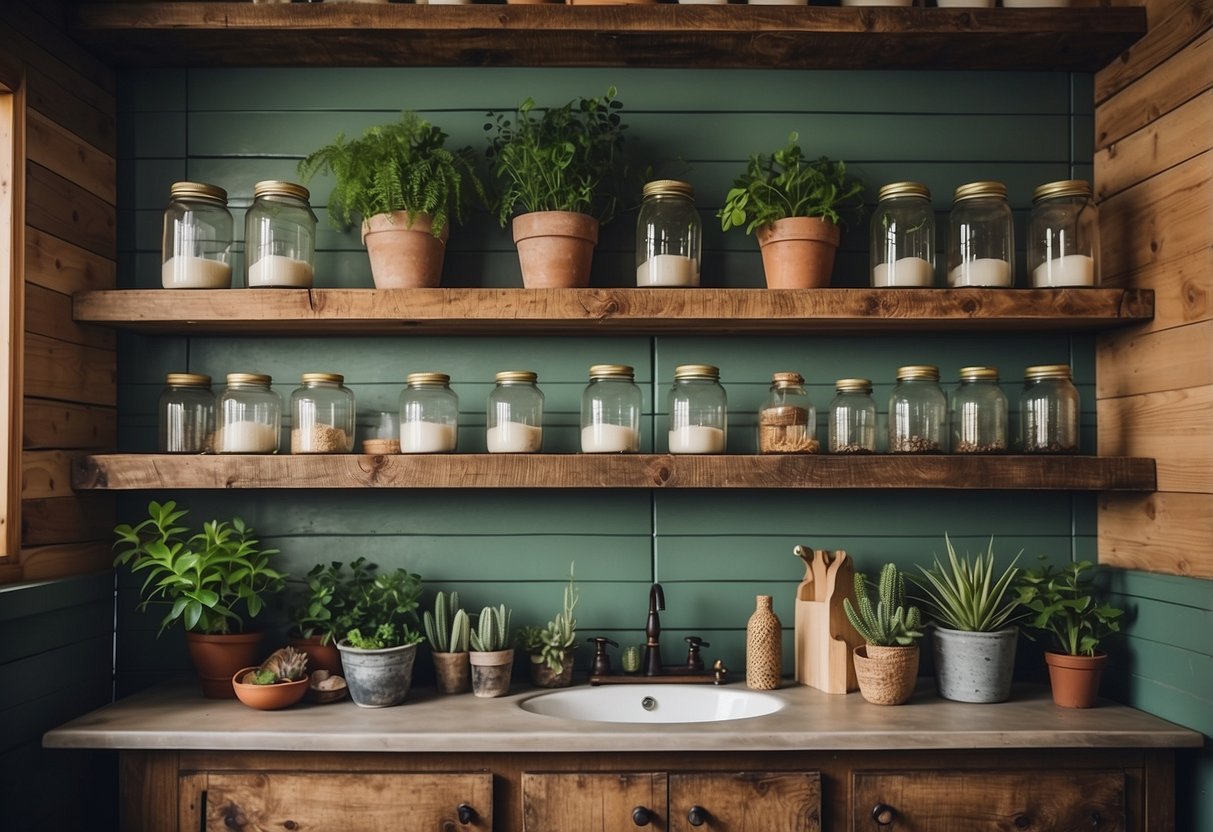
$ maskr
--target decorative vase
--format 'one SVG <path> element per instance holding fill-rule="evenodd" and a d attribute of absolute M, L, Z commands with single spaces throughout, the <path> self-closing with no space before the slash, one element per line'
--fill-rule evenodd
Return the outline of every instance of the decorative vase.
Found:
<path fill-rule="evenodd" d="M 860 691 L 866 701 L 879 705 L 902 705 L 911 698 L 916 684 L 919 661 L 919 650 L 917 645 L 901 646 L 869 645 L 857 646 L 852 654 Z"/>
<path fill-rule="evenodd" d="M 304 638 L 289 638 L 287 644 L 299 651 L 308 655 L 307 668 L 309 673 L 319 670 L 326 670 L 331 675 L 343 675 L 340 652 L 335 643 L 322 644 L 320 635 Z"/>
<path fill-rule="evenodd" d="M 569 648 L 564 654 L 561 672 L 554 671 L 542 661 L 535 661 L 539 656 L 530 656 L 529 666 L 531 681 L 535 686 L 545 688 L 555 688 L 566 687 L 571 684 L 575 651 Z"/>
<path fill-rule="evenodd" d="M 397 705 L 404 701 L 411 685 L 417 646 L 413 644 L 374 650 L 358 649 L 344 642 L 338 642 L 339 648 L 351 697 L 358 706 L 366 708 L 377 708 Z"/>
<path fill-rule="evenodd" d="M 841 241 L 841 232 L 837 224 L 818 217 L 790 217 L 759 227 L 755 232 L 761 251 L 767 286 L 772 289 L 821 288 L 829 285 L 836 252 Z"/>
<path fill-rule="evenodd" d="M 455 694 L 467 692 L 471 685 L 469 653 L 465 652 L 433 652 L 437 691 L 442 694 Z"/>
<path fill-rule="evenodd" d="M 940 696 L 948 700 L 976 703 L 995 703 L 1009 699 L 1018 635 L 1017 628 L 1011 627 L 992 632 L 967 632 L 936 626 L 932 640 L 936 676 Z"/>
<path fill-rule="evenodd" d="M 1106 653 L 1098 653 L 1093 656 L 1078 656 L 1046 650 L 1045 659 L 1049 672 L 1053 701 L 1057 706 L 1072 708 L 1089 708 L 1094 706 L 1097 697 L 1103 669 L 1108 657 Z"/>
<path fill-rule="evenodd" d="M 475 697 L 486 698 L 500 697 L 508 692 L 512 673 L 513 655 L 513 648 L 499 651 L 473 651 L 469 654 L 472 682 L 472 691 Z"/>
<path fill-rule="evenodd" d="M 229 699 L 236 697 L 231 681 L 234 674 L 242 668 L 255 665 L 261 657 L 259 653 L 262 633 L 258 632 L 227 634 L 209 634 L 186 631 L 186 645 L 200 681 L 203 694 L 206 698 Z"/>
<path fill-rule="evenodd" d="M 755 690 L 770 690 L 780 688 L 782 669 L 781 661 L 782 633 L 781 623 L 772 608 L 772 596 L 759 594 L 756 598 L 756 609 L 747 623 L 746 682 L 748 687 Z"/>
<path fill-rule="evenodd" d="M 518 250 L 524 288 L 582 288 L 588 286 L 594 248 L 597 242 L 599 222 L 591 216 L 574 212 L 545 211 L 522 214 L 514 218 L 512 225 L 513 237 Z"/>
<path fill-rule="evenodd" d="M 245 674 L 257 670 L 256 666 L 243 668 L 235 673 L 230 682 L 236 696 L 243 704 L 258 710 L 276 710 L 288 707 L 301 701 L 308 690 L 309 682 L 308 677 L 292 682 L 282 682 L 268 685 L 246 684 L 241 681 Z"/>
<path fill-rule="evenodd" d="M 362 227 L 362 239 L 367 248 L 375 287 L 380 289 L 397 288 L 430 288 L 439 286 L 450 224 L 444 225 L 441 235 L 436 238 L 432 232 L 432 218 L 426 214 L 416 213 L 410 226 L 408 212 L 398 211 L 393 213 L 375 215 L 365 220 Z"/>

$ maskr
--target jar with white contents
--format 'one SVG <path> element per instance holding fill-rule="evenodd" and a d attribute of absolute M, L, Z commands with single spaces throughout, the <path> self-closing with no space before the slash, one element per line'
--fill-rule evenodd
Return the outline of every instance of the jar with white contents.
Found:
<path fill-rule="evenodd" d="M 904 288 L 933 286 L 935 274 L 935 225 L 929 190 L 924 184 L 913 182 L 898 182 L 885 185 L 880 189 L 878 204 L 873 214 L 870 227 L 871 286 L 879 288 L 886 287 Z"/>
<path fill-rule="evenodd" d="M 719 369 L 711 365 L 682 365 L 675 368 L 674 382 L 668 397 L 669 426 L 668 437 L 668 449 L 671 454 L 723 454 L 727 445 L 727 395 L 719 380 Z"/>
<path fill-rule="evenodd" d="M 948 284 L 952 287 L 1010 287 L 1014 285 L 1014 250 L 1013 215 L 1007 200 L 1007 187 L 1001 182 L 983 181 L 960 186 L 956 189 L 949 222 Z"/>
<path fill-rule="evenodd" d="M 673 180 L 659 180 L 646 183 L 643 190 L 643 200 L 638 214 L 635 258 L 638 287 L 699 287 L 702 237 L 701 220 L 693 202 L 693 188 L 689 183 Z"/>
<path fill-rule="evenodd" d="M 536 453 L 541 451 L 543 436 L 543 417 L 544 397 L 537 385 L 537 374 L 530 371 L 504 371 L 496 374 L 496 385 L 488 398 L 486 442 L 488 453 Z"/>
<path fill-rule="evenodd" d="M 1035 189 L 1027 242 L 1028 271 L 1034 288 L 1069 287 L 1093 287 L 1099 284 L 1099 225 L 1098 212 L 1093 200 L 1090 184 L 1084 180 L 1065 180 L 1044 184 Z"/>
<path fill-rule="evenodd" d="M 184 181 L 173 183 L 170 189 L 170 199 L 163 216 L 162 263 L 162 287 L 168 289 L 215 289 L 230 288 L 232 282 L 231 251 L 233 235 L 233 220 L 227 206 L 227 192 L 222 188 L 209 184 Z"/>
<path fill-rule="evenodd" d="M 250 288 L 276 287 L 291 288 L 309 288 L 313 285 L 316 220 L 308 202 L 310 192 L 301 185 L 277 180 L 257 182 L 254 188 L 254 201 L 245 216 L 245 283 Z"/>
<path fill-rule="evenodd" d="M 406 388 L 399 397 L 400 426 L 399 437 L 399 448 L 401 453 L 451 453 L 456 450 L 458 437 L 459 404 L 457 394 L 449 388 L 450 378 L 448 374 L 432 372 L 418 372 L 407 375 Z"/>
<path fill-rule="evenodd" d="M 159 450 L 163 453 L 204 453 L 210 451 L 215 423 L 215 411 L 216 401 L 211 389 L 211 379 L 209 375 L 190 373 L 167 373 L 166 385 L 159 399 Z"/>
<path fill-rule="evenodd" d="M 640 446 L 640 422 L 642 403 L 641 391 L 634 381 L 634 368 L 626 365 L 595 365 L 590 367 L 589 380 L 581 398 L 581 449 L 583 453 L 637 453 Z"/>
<path fill-rule="evenodd" d="M 280 395 L 271 389 L 272 379 L 270 375 L 251 373 L 229 373 L 226 378 L 227 384 L 218 401 L 214 450 L 219 453 L 269 454 L 278 452 L 280 437 L 283 403 Z"/>

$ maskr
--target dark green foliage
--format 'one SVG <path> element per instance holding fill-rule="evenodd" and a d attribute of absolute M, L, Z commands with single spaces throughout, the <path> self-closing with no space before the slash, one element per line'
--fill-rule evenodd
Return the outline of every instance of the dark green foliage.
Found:
<path fill-rule="evenodd" d="M 866 577 L 862 572 L 854 575 L 854 586 L 858 609 L 852 605 L 849 598 L 844 599 L 844 610 L 849 620 L 867 644 L 882 646 L 909 646 L 918 638 L 922 637 L 920 611 L 916 606 L 905 606 L 905 580 L 893 563 L 887 563 L 882 567 L 879 577 L 877 601 L 874 606 L 869 595 Z"/>
<path fill-rule="evenodd" d="M 350 587 L 352 604 L 348 612 L 341 615 L 338 622 L 347 642 L 353 646 L 363 649 L 379 649 L 423 642 L 421 634 L 409 626 L 418 624 L 417 610 L 422 590 L 421 577 L 400 567 L 391 573 L 373 575 L 373 564 Z"/>
<path fill-rule="evenodd" d="M 1019 603 L 1035 614 L 1028 622 L 1029 627 L 1051 634 L 1056 647 L 1062 652 L 1072 655 L 1093 656 L 1102 639 L 1118 631 L 1122 610 L 1109 604 L 1098 605 L 1094 595 L 1093 575 L 1089 574 L 1094 567 L 1090 561 L 1070 563 L 1057 571 L 1042 558 L 1040 568 L 1022 574 L 1017 590 Z"/>
<path fill-rule="evenodd" d="M 361 557 L 351 562 L 348 571 L 340 561 L 327 564 L 316 564 L 306 575 L 304 588 L 295 594 L 289 613 L 293 635 L 305 638 L 320 636 L 323 644 L 329 644 L 344 634 L 352 625 L 350 618 L 358 588 L 372 580 L 376 565 Z"/>

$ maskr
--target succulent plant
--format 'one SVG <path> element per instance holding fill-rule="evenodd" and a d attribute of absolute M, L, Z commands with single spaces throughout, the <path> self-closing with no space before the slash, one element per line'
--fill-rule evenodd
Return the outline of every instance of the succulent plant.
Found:
<path fill-rule="evenodd" d="M 872 603 L 865 574 L 856 572 L 854 579 L 856 605 L 852 605 L 850 598 L 844 599 L 844 610 L 848 619 L 867 644 L 881 646 L 909 646 L 918 638 L 922 637 L 921 626 L 921 611 L 915 606 L 905 606 L 905 578 L 898 571 L 894 563 L 886 563 L 881 569 L 877 586 L 877 604 Z"/>
<path fill-rule="evenodd" d="M 572 616 L 579 598 L 571 566 L 569 583 L 564 587 L 562 610 L 543 628 L 531 627 L 523 628 L 520 635 L 524 648 L 529 652 L 532 663 L 545 665 L 554 673 L 559 674 L 563 671 L 565 655 L 576 643 L 576 619 Z"/>
<path fill-rule="evenodd" d="M 492 652 L 506 649 L 509 639 L 511 611 L 503 603 L 497 607 L 488 606 L 484 607 L 479 615 L 476 629 L 470 632 L 470 643 L 472 651 L 481 652 Z"/>
<path fill-rule="evenodd" d="M 275 651 L 264 661 L 260 667 L 245 677 L 245 682 L 260 685 L 269 685 L 285 682 L 300 681 L 306 677 L 307 654 L 288 646 Z"/>
<path fill-rule="evenodd" d="M 433 611 L 426 611 L 422 617 L 426 636 L 435 652 L 446 653 L 458 653 L 467 652 L 469 646 L 470 626 L 470 617 L 459 605 L 459 597 L 457 592 L 445 593 L 440 591 L 436 594 Z"/>
<path fill-rule="evenodd" d="M 946 533 L 945 540 L 949 561 L 945 567 L 936 556 L 931 569 L 919 566 L 922 577 L 911 576 L 911 580 L 922 590 L 928 611 L 939 624 L 955 630 L 975 632 L 993 632 L 1014 624 L 1022 614 L 1017 594 L 1013 590 L 1017 569 L 1018 554 L 999 576 L 995 577 L 995 560 L 992 537 L 986 552 L 971 559 L 958 557 Z"/>

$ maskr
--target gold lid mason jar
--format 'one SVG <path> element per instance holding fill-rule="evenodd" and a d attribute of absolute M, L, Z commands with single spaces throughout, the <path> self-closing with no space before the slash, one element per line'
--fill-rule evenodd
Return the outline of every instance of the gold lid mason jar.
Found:
<path fill-rule="evenodd" d="M 889 426 L 888 451 L 893 454 L 940 453 L 946 450 L 947 399 L 939 385 L 939 369 L 932 365 L 909 365 L 898 368 L 897 383 L 890 398 L 888 422 Z"/>
<path fill-rule="evenodd" d="M 589 372 L 589 381 L 582 395 L 580 415 L 581 433 L 581 452 L 586 453 L 635 453 L 639 451 L 642 396 L 640 389 L 634 382 L 634 368 L 627 365 L 607 365 L 591 365 Z"/>
<path fill-rule="evenodd" d="M 505 371 L 496 373 L 496 385 L 488 399 L 486 433 L 487 449 L 489 453 L 535 453 L 541 451 L 543 435 L 543 415 L 544 397 L 537 385 L 537 374 L 530 371 Z"/>
<path fill-rule="evenodd" d="M 773 375 L 768 397 L 758 414 L 758 448 L 760 454 L 778 454 L 782 453 L 805 454 L 818 453 L 819 443 L 816 437 L 816 411 L 806 392 L 804 378 L 798 372 L 778 372 Z"/>
<path fill-rule="evenodd" d="M 871 287 L 929 287 L 933 285 L 935 274 L 935 219 L 928 187 L 918 182 L 898 182 L 884 185 L 880 190 L 878 203 L 870 222 Z"/>
<path fill-rule="evenodd" d="M 210 451 L 215 424 L 215 397 L 211 389 L 211 379 L 209 375 L 189 373 L 167 373 L 166 385 L 159 398 L 158 406 L 159 422 L 159 452 L 164 453 L 202 453 Z"/>
<path fill-rule="evenodd" d="M 231 250 L 233 235 L 233 219 L 227 207 L 227 192 L 220 187 L 203 183 L 183 181 L 174 183 L 170 189 L 170 199 L 163 216 L 162 253 L 162 287 L 170 289 L 203 289 L 230 288 L 232 283 Z"/>
<path fill-rule="evenodd" d="M 873 454 L 876 450 L 877 407 L 872 395 L 872 385 L 870 380 L 861 378 L 844 378 L 836 381 L 836 395 L 830 404 L 828 423 L 828 449 L 830 454 Z"/>
<path fill-rule="evenodd" d="M 693 188 L 691 184 L 675 180 L 659 180 L 646 183 L 637 222 L 636 253 L 637 287 L 695 287 L 699 286 L 702 237 L 701 220 L 693 202 Z"/>
<path fill-rule="evenodd" d="M 1004 453 L 1007 449 L 1008 402 L 1000 387 L 998 370 L 994 367 L 965 367 L 960 370 L 958 387 L 953 391 L 950 403 L 950 414 L 953 454 L 979 454 Z"/>
<path fill-rule="evenodd" d="M 226 378 L 227 384 L 218 401 L 214 450 L 219 453 L 270 454 L 278 451 L 280 438 L 282 411 L 282 399 L 271 387 L 272 380 L 269 375 L 252 373 L 229 373 Z"/>
<path fill-rule="evenodd" d="M 405 388 L 399 396 L 400 427 L 399 436 L 401 453 L 450 453 L 456 451 L 458 438 L 459 404 L 457 394 L 449 388 L 450 378 L 448 374 L 432 372 L 416 372 L 408 374 Z"/>
<path fill-rule="evenodd" d="M 356 418 L 354 393 L 344 386 L 344 375 L 332 373 L 303 373 L 301 379 L 301 386 L 292 392 L 290 402 L 292 418 L 291 453 L 350 453 L 353 449 Z"/>
<path fill-rule="evenodd" d="M 1007 188 L 1002 182 L 982 181 L 960 186 L 955 191 L 949 222 L 948 283 L 950 287 L 1010 287 L 1014 285 L 1014 247 L 1013 216 L 1007 200 Z"/>
<path fill-rule="evenodd" d="M 1073 454 L 1079 451 L 1080 400 L 1078 392 L 1071 380 L 1071 369 L 1068 364 L 1028 366 L 1025 370 L 1025 379 L 1020 401 L 1020 427 L 1023 453 L 1060 454 Z"/>
<path fill-rule="evenodd" d="M 1028 271 L 1034 288 L 1074 286 L 1091 287 L 1099 284 L 1099 222 L 1090 184 L 1084 180 L 1065 180 L 1041 185 L 1035 189 L 1027 242 Z"/>
<path fill-rule="evenodd" d="M 308 202 L 310 192 L 302 185 L 276 180 L 257 182 L 254 188 L 254 200 L 245 217 L 245 282 L 248 287 L 257 288 L 272 287 L 309 288 L 313 285 L 316 219 Z"/>
<path fill-rule="evenodd" d="M 674 382 L 667 399 L 669 417 L 668 446 L 670 454 L 720 454 L 725 452 L 727 444 L 727 396 L 719 381 L 719 369 L 711 365 L 682 365 L 675 368 Z"/>

